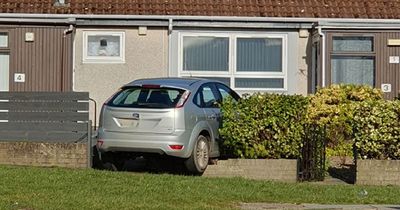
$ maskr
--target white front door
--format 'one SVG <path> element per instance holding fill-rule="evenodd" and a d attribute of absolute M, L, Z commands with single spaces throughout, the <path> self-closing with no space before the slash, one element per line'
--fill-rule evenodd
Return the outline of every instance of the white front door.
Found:
<path fill-rule="evenodd" d="M 9 91 L 9 53 L 0 53 L 0 91 Z"/>
<path fill-rule="evenodd" d="M 0 91 L 9 91 L 9 45 L 8 32 L 0 32 L 0 49 L 2 50 L 0 53 Z"/>

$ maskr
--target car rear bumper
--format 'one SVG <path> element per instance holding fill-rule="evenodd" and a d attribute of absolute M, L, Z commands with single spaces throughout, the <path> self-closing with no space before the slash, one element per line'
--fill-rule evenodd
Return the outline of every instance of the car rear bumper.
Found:
<path fill-rule="evenodd" d="M 97 145 L 100 152 L 126 152 L 149 153 L 166 154 L 166 155 L 184 158 L 188 158 L 193 150 L 189 146 L 189 142 L 191 135 L 191 131 L 180 131 L 169 134 L 140 133 L 126 133 L 105 131 L 100 129 L 99 131 L 98 140 L 99 143 Z M 181 145 L 184 147 L 179 150 L 170 149 L 170 145 Z"/>

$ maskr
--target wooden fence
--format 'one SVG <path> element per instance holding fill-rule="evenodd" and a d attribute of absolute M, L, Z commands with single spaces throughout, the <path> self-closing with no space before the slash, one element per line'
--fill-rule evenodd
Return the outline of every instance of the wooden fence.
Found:
<path fill-rule="evenodd" d="M 90 131 L 91 127 L 89 119 L 89 94 L 86 92 L 0 92 L 0 141 L 22 141 L 45 142 L 51 142 L 70 143 L 83 141 L 87 141 L 90 136 Z"/>

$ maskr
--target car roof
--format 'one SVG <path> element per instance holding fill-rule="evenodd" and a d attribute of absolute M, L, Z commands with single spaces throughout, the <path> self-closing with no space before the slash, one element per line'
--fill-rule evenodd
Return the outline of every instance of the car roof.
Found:
<path fill-rule="evenodd" d="M 162 78 L 155 78 L 143 79 L 135 80 L 125 85 L 126 86 L 130 86 L 151 85 L 155 85 L 168 86 L 182 88 L 186 89 L 190 89 L 192 85 L 196 83 L 200 83 L 202 84 L 208 82 L 218 82 L 218 81 L 200 78 L 191 78 L 193 77 L 187 78 L 166 77 Z"/>

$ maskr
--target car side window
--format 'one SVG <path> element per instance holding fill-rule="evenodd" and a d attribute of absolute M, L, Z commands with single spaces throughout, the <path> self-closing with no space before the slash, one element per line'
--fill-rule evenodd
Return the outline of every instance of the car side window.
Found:
<path fill-rule="evenodd" d="M 123 90 L 114 100 L 114 103 L 117 103 L 123 105 L 129 105 L 137 101 L 138 97 L 140 93 L 140 90 L 138 89 L 125 89 L 127 90 Z"/>
<path fill-rule="evenodd" d="M 222 98 L 222 100 L 224 100 L 229 97 L 231 97 L 237 101 L 239 98 L 239 96 L 232 90 L 224 85 L 220 84 L 216 84 L 218 90 Z"/>
<path fill-rule="evenodd" d="M 203 85 L 199 90 L 194 99 L 194 103 L 200 107 L 205 108 L 213 108 L 217 107 L 217 99 L 218 99 L 217 95 L 214 90 L 213 91 L 214 86 L 210 84 L 205 84 L 207 85 Z"/>
<path fill-rule="evenodd" d="M 137 90 L 132 91 L 126 98 L 123 104 L 132 104 L 137 101 L 140 93 L 140 90 L 137 89 Z"/>

